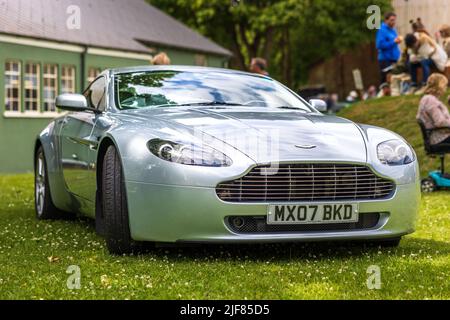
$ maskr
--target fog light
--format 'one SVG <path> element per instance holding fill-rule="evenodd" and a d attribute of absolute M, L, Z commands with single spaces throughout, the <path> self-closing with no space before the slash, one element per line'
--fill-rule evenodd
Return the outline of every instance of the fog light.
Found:
<path fill-rule="evenodd" d="M 235 217 L 237 218 L 233 218 L 232 222 L 233 226 L 239 229 L 242 229 L 240 228 L 244 227 L 245 223 L 244 219 L 240 217 Z"/>

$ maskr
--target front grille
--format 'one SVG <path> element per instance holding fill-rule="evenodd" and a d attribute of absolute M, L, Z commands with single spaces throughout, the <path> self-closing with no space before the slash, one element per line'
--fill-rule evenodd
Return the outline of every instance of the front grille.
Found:
<path fill-rule="evenodd" d="M 378 213 L 364 213 L 359 215 L 359 222 L 355 223 L 327 224 L 295 225 L 267 225 L 267 216 L 227 217 L 225 220 L 226 224 L 231 231 L 238 234 L 265 234 L 288 233 L 298 233 L 336 231 L 347 231 L 351 230 L 353 231 L 374 229 L 379 224 L 381 215 Z M 239 218 L 241 222 L 240 227 L 237 227 L 233 222 L 235 218 Z"/>
<path fill-rule="evenodd" d="M 221 200 L 228 202 L 264 202 L 284 202 L 341 201 L 383 199 L 391 196 L 396 188 L 393 182 L 375 175 L 368 167 L 360 165 L 332 164 L 288 164 L 275 168 L 264 166 L 256 167 L 243 177 L 239 179 L 219 184 L 216 189 L 216 193 Z"/>

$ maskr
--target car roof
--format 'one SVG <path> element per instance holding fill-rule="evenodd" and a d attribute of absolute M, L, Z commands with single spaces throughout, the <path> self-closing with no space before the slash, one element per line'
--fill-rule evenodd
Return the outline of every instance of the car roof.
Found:
<path fill-rule="evenodd" d="M 231 74 L 252 76 L 261 78 L 270 79 L 270 77 L 253 73 L 229 69 L 221 68 L 204 67 L 194 66 L 170 65 L 165 65 L 161 66 L 139 66 L 131 67 L 117 68 L 106 70 L 102 73 L 108 73 L 112 76 L 117 74 L 130 73 L 141 72 L 164 71 L 170 71 L 193 72 L 203 73 L 212 72 L 218 72 Z"/>

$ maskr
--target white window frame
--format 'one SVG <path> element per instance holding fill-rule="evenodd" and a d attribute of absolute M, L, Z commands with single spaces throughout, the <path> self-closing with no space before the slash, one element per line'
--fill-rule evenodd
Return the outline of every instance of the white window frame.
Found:
<path fill-rule="evenodd" d="M 4 89 L 5 99 L 4 103 L 5 107 L 5 113 L 20 114 L 22 111 L 22 65 L 21 61 L 12 59 L 7 59 L 5 62 L 4 78 L 5 80 Z M 18 82 L 17 86 L 10 85 L 6 85 L 6 78 L 9 76 L 18 76 Z M 18 105 L 18 110 L 7 109 L 8 101 L 17 101 Z M 9 94 L 10 90 L 14 90 L 17 87 L 18 91 L 18 98 L 10 98 Z M 18 71 L 7 70 L 7 65 L 12 65 L 17 63 L 18 67 Z"/>
<path fill-rule="evenodd" d="M 25 114 L 32 115 L 39 114 L 41 110 L 41 85 L 40 87 L 41 81 L 41 67 L 40 63 L 31 61 L 25 63 L 24 74 L 24 101 L 23 110 Z M 30 75 L 32 76 L 36 76 L 36 81 L 37 85 L 35 86 L 27 84 L 27 79 Z M 36 90 L 37 94 L 37 98 L 27 98 L 27 90 Z M 27 109 L 27 102 L 31 103 L 36 102 L 37 110 L 31 110 Z M 36 74 L 30 73 L 27 70 L 28 66 L 36 66 Z"/>
<path fill-rule="evenodd" d="M 61 94 L 71 93 L 72 94 L 76 92 L 76 70 L 75 66 L 68 65 L 64 65 L 62 66 L 61 67 Z"/>
<path fill-rule="evenodd" d="M 25 118 L 29 118 L 52 119 L 59 117 L 67 113 L 65 111 L 64 113 L 58 112 L 13 112 L 6 111 L 3 115 L 4 118 L 11 118 L 13 119 L 18 118 L 16 119 Z"/>
<path fill-rule="evenodd" d="M 49 63 L 45 63 L 43 66 L 43 99 L 42 112 L 45 113 L 55 113 L 57 112 L 55 102 L 55 100 L 58 95 L 59 90 L 58 75 L 59 68 L 58 64 Z M 50 99 L 46 98 L 45 94 L 46 88 L 51 88 L 51 92 L 52 90 L 54 94 L 54 97 Z M 54 87 L 50 87 L 46 86 L 46 80 L 50 80 L 49 81 L 53 80 L 55 84 L 55 86 Z M 48 67 L 53 68 L 54 68 L 55 72 L 56 73 L 48 73 L 46 72 Z M 46 105 L 50 105 L 51 106 L 47 111 L 46 109 Z"/>

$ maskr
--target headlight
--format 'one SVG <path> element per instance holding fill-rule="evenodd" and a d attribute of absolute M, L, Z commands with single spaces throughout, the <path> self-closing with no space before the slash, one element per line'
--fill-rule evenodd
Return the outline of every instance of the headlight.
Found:
<path fill-rule="evenodd" d="M 414 152 L 410 146 L 404 142 L 400 140 L 391 140 L 379 144 L 377 148 L 377 152 L 378 158 L 383 164 L 393 166 L 405 165 L 411 163 L 415 160 L 415 156 Z"/>
<path fill-rule="evenodd" d="M 149 149 L 153 154 L 161 159 L 171 162 L 186 165 L 213 167 L 224 167 L 231 166 L 232 162 L 231 159 L 224 154 L 206 145 L 200 145 L 193 143 L 177 143 L 165 140 L 158 139 L 150 140 L 147 145 Z"/>

